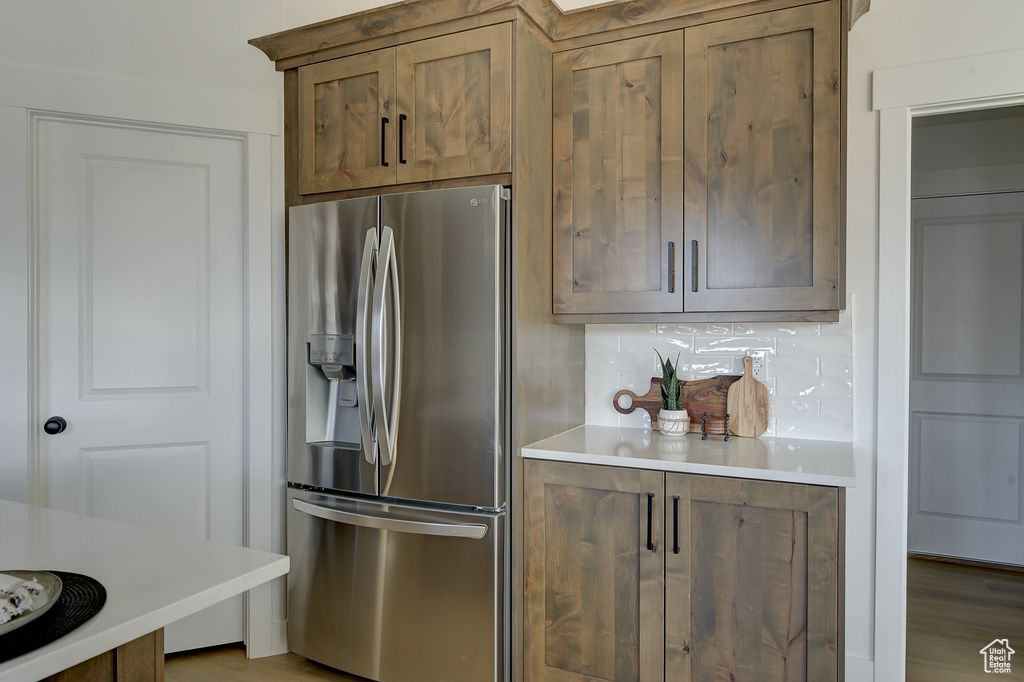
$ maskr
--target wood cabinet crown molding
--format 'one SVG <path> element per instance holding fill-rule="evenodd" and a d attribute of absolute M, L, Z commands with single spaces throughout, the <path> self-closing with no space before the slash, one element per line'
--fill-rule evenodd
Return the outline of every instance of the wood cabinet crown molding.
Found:
<path fill-rule="evenodd" d="M 851 0 L 845 16 L 845 27 L 850 31 L 858 19 L 869 11 L 871 0 Z"/>
<path fill-rule="evenodd" d="M 690 18 L 699 21 L 708 20 L 707 13 L 745 9 L 752 13 L 772 8 L 768 0 L 630 0 L 564 12 L 550 0 L 408 0 L 249 40 L 276 63 L 279 70 L 336 56 L 328 51 L 372 39 L 386 38 L 401 33 L 467 18 L 496 13 L 523 12 L 553 43 L 603 32 L 640 26 L 670 19 Z M 843 0 L 844 24 L 849 30 L 859 17 L 869 10 L 871 0 Z M 810 4 L 819 0 L 792 0 L 791 5 Z"/>

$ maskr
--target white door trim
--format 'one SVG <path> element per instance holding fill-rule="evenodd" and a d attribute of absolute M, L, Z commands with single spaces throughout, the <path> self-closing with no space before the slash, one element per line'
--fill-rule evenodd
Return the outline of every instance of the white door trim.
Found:
<path fill-rule="evenodd" d="M 6 266 L 1 281 L 7 294 L 0 302 L 4 330 L 0 334 L 0 375 L 24 386 L 24 405 L 16 403 L 1 431 L 8 453 L 0 462 L 0 474 L 12 474 L 14 483 L 0 488 L 5 497 L 32 502 L 35 496 L 33 444 L 38 422 L 35 380 L 24 367 L 33 367 L 36 347 L 34 309 L 36 283 L 32 265 L 35 261 L 32 172 L 32 115 L 44 112 L 59 112 L 71 118 L 93 117 L 116 119 L 120 122 L 207 129 L 241 138 L 246 147 L 245 302 L 246 402 L 245 545 L 270 552 L 283 524 L 283 508 L 274 495 L 276 460 L 283 456 L 282 436 L 274 426 L 283 423 L 283 407 L 273 387 L 281 385 L 284 363 L 273 355 L 284 343 L 284 305 L 273 305 L 283 281 L 283 179 L 274 162 L 280 160 L 280 107 L 277 99 L 216 92 L 0 64 L 0 161 L 0 222 L 0 265 Z M 246 594 L 246 638 L 249 658 L 285 652 L 284 622 L 274 623 L 275 586 L 268 584 Z M 24 446 L 22 460 L 10 446 Z"/>
<path fill-rule="evenodd" d="M 28 114 L 24 109 L 0 105 L 0 227 L 0 289 L 6 294 L 0 298 L 0 355 L 0 399 L 5 405 L 5 416 L 0 421 L 0 442 L 5 444 L 0 450 L 0 497 L 22 502 L 28 502 L 29 488 L 28 455 L 29 451 L 28 407 L 36 398 L 30 393 L 29 368 L 34 364 L 28 339 L 32 310 L 29 304 L 28 287 L 32 264 L 28 259 L 30 234 L 28 208 Z"/>
<path fill-rule="evenodd" d="M 1024 49 L 993 54 L 959 58 L 876 71 L 873 75 L 873 110 L 879 111 L 879 232 L 877 350 L 877 426 L 874 663 L 874 679 L 898 682 L 905 679 L 906 635 L 906 576 L 909 431 L 910 309 L 910 201 L 911 125 L 914 116 L 1024 104 Z"/>

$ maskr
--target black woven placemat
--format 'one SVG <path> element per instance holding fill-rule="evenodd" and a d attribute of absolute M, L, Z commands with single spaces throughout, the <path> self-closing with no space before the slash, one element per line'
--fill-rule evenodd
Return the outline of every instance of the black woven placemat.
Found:
<path fill-rule="evenodd" d="M 50 571 L 61 579 L 62 585 L 61 593 L 56 602 L 48 611 L 33 621 L 17 629 L 0 636 L 0 663 L 30 652 L 52 642 L 80 626 L 101 610 L 106 600 L 106 590 L 99 582 L 88 576 L 71 572 Z"/>

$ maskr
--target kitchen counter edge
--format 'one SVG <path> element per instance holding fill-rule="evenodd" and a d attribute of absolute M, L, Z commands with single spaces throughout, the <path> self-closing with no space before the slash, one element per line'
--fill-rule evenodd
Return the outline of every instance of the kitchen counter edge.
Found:
<path fill-rule="evenodd" d="M 524 458 L 637 468 L 663 471 L 849 488 L 857 486 L 853 443 L 836 441 L 771 437 L 750 438 L 731 436 L 727 442 L 721 435 L 709 435 L 705 441 L 695 432 L 682 437 L 668 437 L 650 429 L 595 425 L 582 425 L 523 447 L 521 453 Z"/>

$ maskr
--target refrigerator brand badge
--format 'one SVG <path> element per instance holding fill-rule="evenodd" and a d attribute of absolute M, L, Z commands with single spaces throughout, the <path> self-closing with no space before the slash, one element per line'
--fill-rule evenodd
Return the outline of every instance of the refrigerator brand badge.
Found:
<path fill-rule="evenodd" d="M 474 207 L 487 205 L 488 201 L 486 198 L 478 199 L 474 198 L 470 200 L 470 205 Z"/>

